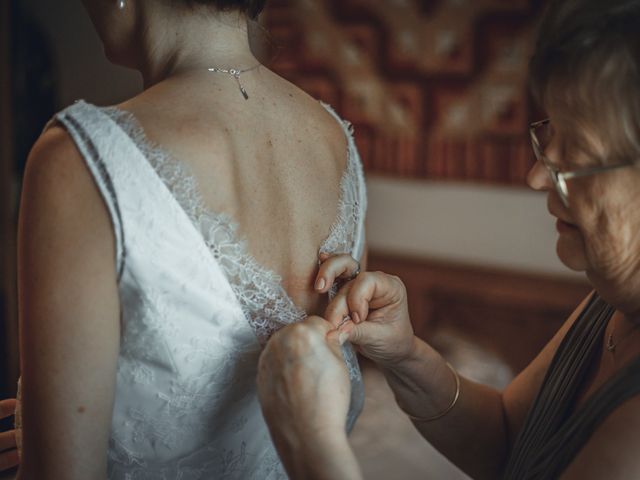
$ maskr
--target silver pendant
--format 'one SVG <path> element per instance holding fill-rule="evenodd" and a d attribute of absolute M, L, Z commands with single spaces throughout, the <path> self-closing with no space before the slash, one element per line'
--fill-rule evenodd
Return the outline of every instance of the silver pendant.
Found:
<path fill-rule="evenodd" d="M 217 67 L 212 67 L 208 68 L 208 71 L 218 73 L 222 73 L 230 75 L 234 78 L 241 93 L 245 100 L 249 100 L 249 96 L 246 90 L 243 86 L 240 80 L 240 74 L 259 68 L 260 64 L 258 64 L 253 67 L 248 69 L 242 70 L 233 68 L 231 69 L 224 69 Z"/>
<path fill-rule="evenodd" d="M 606 347 L 609 352 L 614 352 L 616 347 L 616 344 L 613 343 L 613 334 L 609 334 Z"/>

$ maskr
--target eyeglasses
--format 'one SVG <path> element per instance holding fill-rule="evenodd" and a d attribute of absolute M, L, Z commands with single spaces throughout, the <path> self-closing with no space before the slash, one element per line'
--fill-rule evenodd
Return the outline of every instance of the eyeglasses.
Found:
<path fill-rule="evenodd" d="M 536 159 L 542 163 L 546 168 L 553 183 L 565 207 L 569 207 L 568 191 L 566 181 L 572 178 L 588 176 L 607 171 L 634 165 L 634 163 L 629 162 L 590 167 L 572 171 L 560 171 L 558 167 L 552 163 L 544 153 L 545 150 L 553 136 L 553 130 L 549 118 L 541 121 L 535 122 L 530 124 L 529 130 L 533 149 Z"/>

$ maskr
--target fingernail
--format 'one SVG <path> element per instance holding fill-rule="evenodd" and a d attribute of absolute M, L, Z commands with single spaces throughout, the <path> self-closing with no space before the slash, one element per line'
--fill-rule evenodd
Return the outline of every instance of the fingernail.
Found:
<path fill-rule="evenodd" d="M 349 336 L 350 335 L 346 332 L 342 332 L 339 334 L 338 341 L 339 339 L 339 344 L 342 345 L 346 342 Z"/>
<path fill-rule="evenodd" d="M 351 315 L 352 319 L 354 323 L 359 324 L 361 320 L 360 319 L 359 314 L 356 312 L 352 312 Z"/>
<path fill-rule="evenodd" d="M 325 282 L 324 278 L 321 278 L 316 281 L 315 288 L 317 290 L 322 290 L 325 286 Z"/>

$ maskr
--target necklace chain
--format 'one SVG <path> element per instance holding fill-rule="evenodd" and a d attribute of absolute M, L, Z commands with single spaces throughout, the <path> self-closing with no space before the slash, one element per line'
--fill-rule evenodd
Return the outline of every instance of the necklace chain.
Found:
<path fill-rule="evenodd" d="M 633 322 L 633 326 L 632 328 L 633 332 L 629 332 L 628 336 L 623 337 L 616 342 L 613 341 L 613 338 L 617 321 L 615 319 L 612 329 L 607 338 L 607 342 L 606 347 L 609 352 L 615 353 L 616 347 L 624 340 L 634 333 L 637 329 L 640 324 Z"/>
<path fill-rule="evenodd" d="M 218 67 L 212 67 L 208 68 L 208 71 L 216 73 L 223 73 L 232 76 L 235 80 L 241 93 L 246 100 L 248 100 L 249 96 L 241 82 L 240 78 L 241 74 L 257 69 L 261 64 L 259 63 L 249 68 L 243 69 L 232 68 L 226 69 Z"/>

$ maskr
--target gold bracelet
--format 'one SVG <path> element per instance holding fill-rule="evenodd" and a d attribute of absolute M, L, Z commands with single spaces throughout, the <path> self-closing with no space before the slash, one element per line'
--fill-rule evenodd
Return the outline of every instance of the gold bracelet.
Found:
<path fill-rule="evenodd" d="M 446 362 L 446 366 L 450 369 L 453 374 L 455 378 L 456 386 L 456 391 L 453 399 L 449 406 L 441 412 L 433 416 L 429 417 L 420 417 L 414 416 L 405 412 L 410 419 L 415 422 L 430 422 L 439 419 L 444 416 L 452 410 L 456 404 L 459 398 L 460 394 L 460 384 L 461 384 L 459 375 L 449 362 Z"/>

